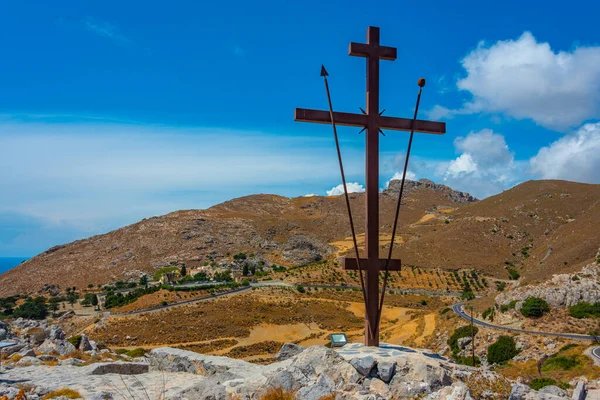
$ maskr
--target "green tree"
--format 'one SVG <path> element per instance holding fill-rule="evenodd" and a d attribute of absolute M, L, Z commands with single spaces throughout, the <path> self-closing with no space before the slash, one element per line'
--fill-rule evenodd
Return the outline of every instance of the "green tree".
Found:
<path fill-rule="evenodd" d="M 247 264 L 246 263 L 243 267 L 243 272 L 242 270 L 243 276 L 247 276 L 249 273 L 249 268 Z"/>
<path fill-rule="evenodd" d="M 149 287 L 148 286 L 148 276 L 146 275 L 142 275 L 139 280 L 139 285 L 145 288 Z"/>
<path fill-rule="evenodd" d="M 488 362 L 493 363 L 499 364 L 509 360 L 516 356 L 519 352 L 516 347 L 516 344 L 513 338 L 509 336 L 500 336 L 496 342 L 488 347 L 487 354 Z"/>
<path fill-rule="evenodd" d="M 550 311 L 548 303 L 544 300 L 540 298 L 534 297 L 529 297 L 524 301 L 520 311 L 523 316 L 532 318 L 536 318 L 541 317 L 545 313 Z"/>
<path fill-rule="evenodd" d="M 185 277 L 187 274 L 187 270 L 184 264 L 181 268 L 180 272 L 180 276 L 183 277 Z"/>
<path fill-rule="evenodd" d="M 38 297 L 34 299 L 29 299 L 14 310 L 13 314 L 14 318 L 23 317 L 21 318 L 40 320 L 45 319 L 48 314 L 48 310 L 43 297 Z"/>
<path fill-rule="evenodd" d="M 72 309 L 74 305 L 78 299 L 78 295 L 74 292 L 69 292 L 68 296 L 67 297 L 67 302 L 71 305 Z"/>

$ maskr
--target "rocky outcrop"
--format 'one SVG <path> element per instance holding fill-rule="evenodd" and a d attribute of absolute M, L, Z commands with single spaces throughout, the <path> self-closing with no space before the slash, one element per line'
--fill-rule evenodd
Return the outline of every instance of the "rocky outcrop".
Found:
<path fill-rule="evenodd" d="M 513 386 L 509 399 L 510 400 L 562 400 L 569 399 L 567 392 L 555 386 L 548 386 L 544 387 L 538 391 L 532 389 L 528 386 L 523 384 L 518 383 Z"/>
<path fill-rule="evenodd" d="M 79 392 L 86 398 L 100 399 L 119 398 L 124 391 L 131 391 L 130 395 L 146 398 L 223 400 L 233 398 L 256 399 L 272 389 L 290 393 L 298 400 L 317 400 L 327 396 L 334 396 L 339 400 L 361 399 L 366 400 L 425 398 L 432 400 L 473 400 L 467 384 L 478 370 L 455 364 L 436 354 L 399 346 L 383 345 L 379 348 L 366 347 L 360 344 L 348 344 L 342 348 L 332 349 L 320 346 L 298 349 L 287 345 L 280 354 L 288 354 L 287 350 L 303 350 L 287 359 L 268 365 L 259 365 L 225 357 L 211 356 L 165 347 L 151 350 L 147 362 L 103 362 L 81 367 L 75 358 L 52 367 L 40 365 L 41 357 L 24 357 L 24 366 L 16 366 L 2 375 L 5 382 L 15 381 L 36 391 L 27 398 L 35 398 L 62 387 L 68 382 L 68 387 Z M 503 396 L 494 392 L 494 373 L 488 371 L 486 399 L 506 399 L 508 391 Z M 529 399 L 555 399 L 559 394 L 554 388 L 538 392 L 547 397 L 522 397 Z M 0 396 L 4 393 L 11 400 L 18 394 L 9 386 L 0 383 Z M 532 396 L 532 391 L 517 387 L 513 395 Z"/>
<path fill-rule="evenodd" d="M 597 262 L 593 262 L 582 268 L 581 272 L 570 274 L 564 274 L 554 275 L 551 280 L 538 285 L 534 285 L 520 286 L 509 292 L 500 293 L 496 298 L 496 303 L 500 305 L 509 303 L 514 300 L 518 301 L 515 308 L 520 309 L 520 303 L 530 297 L 537 297 L 546 300 L 551 307 L 566 307 L 574 305 L 581 302 L 595 303 L 600 302 L 600 266 Z"/>
<path fill-rule="evenodd" d="M 290 343 L 285 343 L 281 348 L 274 358 L 279 361 L 286 360 L 300 353 L 305 350 L 305 347 L 296 344 Z"/>
<path fill-rule="evenodd" d="M 282 250 L 281 257 L 284 261 L 291 262 L 300 265 L 308 264 L 313 262 L 320 261 L 332 252 L 332 248 L 325 243 L 314 237 L 303 235 L 298 235 L 289 238 Z"/>
<path fill-rule="evenodd" d="M 479 200 L 467 193 L 454 190 L 447 186 L 441 184 L 437 184 L 430 180 L 426 179 L 420 179 L 419 181 L 407 180 L 405 182 L 403 197 L 407 196 L 412 191 L 419 189 L 427 189 L 442 193 L 450 201 L 457 204 L 464 204 L 476 202 Z M 383 191 L 384 194 L 397 195 L 399 194 L 401 184 L 401 180 L 391 180 L 389 183 L 388 188 Z"/>

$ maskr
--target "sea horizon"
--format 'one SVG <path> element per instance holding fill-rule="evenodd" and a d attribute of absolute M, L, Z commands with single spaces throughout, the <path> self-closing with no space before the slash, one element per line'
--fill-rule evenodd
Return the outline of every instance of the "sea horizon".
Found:
<path fill-rule="evenodd" d="M 1 274 L 17 266 L 23 262 L 31 258 L 26 256 L 20 257 L 4 257 L 0 256 L 0 274 Z"/>

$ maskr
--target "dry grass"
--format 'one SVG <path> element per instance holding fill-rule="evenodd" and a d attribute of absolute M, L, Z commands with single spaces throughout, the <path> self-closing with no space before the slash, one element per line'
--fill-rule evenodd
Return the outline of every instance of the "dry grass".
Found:
<path fill-rule="evenodd" d="M 248 337 L 252 328 L 262 324 L 282 325 L 304 323 L 314 323 L 322 329 L 347 331 L 362 328 L 363 320 L 347 310 L 329 301 L 309 301 L 301 299 L 276 299 L 262 302 L 250 293 L 242 295 L 208 301 L 147 314 L 128 317 L 117 317 L 109 319 L 107 326 L 95 332 L 90 332 L 90 336 L 95 340 L 114 346 L 132 346 L 129 341 L 124 341 L 127 335 L 137 337 L 136 346 L 155 344 L 171 344 L 202 341 L 221 338 Z"/>
<path fill-rule="evenodd" d="M 241 346 L 235 347 L 225 354 L 225 356 L 233 358 L 244 358 L 259 355 L 272 355 L 277 353 L 284 343 L 279 342 L 271 341 L 265 341 L 245 346 Z"/>
<path fill-rule="evenodd" d="M 181 302 L 187 300 L 207 296 L 208 292 L 202 290 L 190 292 L 180 292 L 164 290 L 162 289 L 156 292 L 142 296 L 132 303 L 128 304 L 124 306 L 115 308 L 110 311 L 117 313 L 123 313 L 140 310 L 144 310 L 162 305 L 165 300 L 168 304 Z"/>
<path fill-rule="evenodd" d="M 184 350 L 196 352 L 202 354 L 207 354 L 224 349 L 235 346 L 238 342 L 237 340 L 229 339 L 222 339 L 220 340 L 216 340 L 206 343 L 190 344 L 175 346 L 177 348 Z"/>
<path fill-rule="evenodd" d="M 273 388 L 268 390 L 265 394 L 260 397 L 259 400 L 294 400 L 295 396 L 295 392 L 287 391 L 285 391 L 281 388 Z"/>
<path fill-rule="evenodd" d="M 44 396 L 43 396 L 41 400 L 46 400 L 53 399 L 59 397 L 65 397 L 70 399 L 74 399 L 83 398 L 80 393 L 71 389 L 67 388 L 63 388 L 49 393 Z"/>
<path fill-rule="evenodd" d="M 506 365 L 498 368 L 498 372 L 510 379 L 515 379 L 521 377 L 528 381 L 535 378 L 546 377 L 551 378 L 559 382 L 567 382 L 584 374 L 588 380 L 600 379 L 600 367 L 596 366 L 591 359 L 583 354 L 584 346 L 579 345 L 557 353 L 557 355 L 567 357 L 572 357 L 577 360 L 578 365 L 570 369 L 566 370 L 558 368 L 545 368 L 546 362 L 542 368 L 542 375 L 538 374 L 536 360 L 531 360 L 523 362 L 517 362 L 511 361 Z"/>

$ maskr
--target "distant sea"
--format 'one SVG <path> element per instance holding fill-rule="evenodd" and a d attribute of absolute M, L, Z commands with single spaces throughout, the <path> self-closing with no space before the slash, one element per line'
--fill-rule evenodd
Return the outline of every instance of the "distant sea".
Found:
<path fill-rule="evenodd" d="M 0 274 L 5 272 L 14 267 L 18 265 L 23 261 L 29 259 L 29 257 L 0 257 Z"/>

